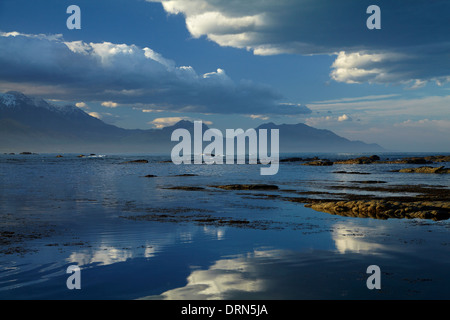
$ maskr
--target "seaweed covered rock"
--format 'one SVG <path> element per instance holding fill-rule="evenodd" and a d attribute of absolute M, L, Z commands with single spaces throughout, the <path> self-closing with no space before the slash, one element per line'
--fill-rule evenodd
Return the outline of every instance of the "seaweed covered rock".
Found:
<path fill-rule="evenodd" d="M 337 164 L 370 164 L 380 160 L 380 157 L 376 155 L 373 155 L 369 157 L 362 156 L 364 157 L 355 158 L 346 160 L 341 160 L 334 162 Z"/>
<path fill-rule="evenodd" d="M 431 201 L 403 202 L 384 200 L 359 200 L 357 201 L 334 201 L 311 203 L 304 205 L 315 210 L 336 215 L 356 217 L 382 219 L 397 218 L 407 218 L 411 219 L 416 218 L 438 220 L 450 219 L 450 202 L 446 201 Z"/>
<path fill-rule="evenodd" d="M 302 164 L 302 165 L 313 166 L 332 166 L 333 164 L 333 162 L 328 160 L 315 160 L 313 161 L 307 162 Z"/>
<path fill-rule="evenodd" d="M 411 168 L 407 168 L 398 170 L 398 172 L 407 173 L 432 173 L 439 174 L 450 173 L 450 168 L 446 168 L 443 166 L 438 167 L 434 167 L 424 166 L 425 167 Z"/>

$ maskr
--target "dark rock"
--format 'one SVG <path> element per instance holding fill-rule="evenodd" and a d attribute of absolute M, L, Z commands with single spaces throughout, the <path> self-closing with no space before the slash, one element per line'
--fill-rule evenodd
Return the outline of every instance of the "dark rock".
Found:
<path fill-rule="evenodd" d="M 373 155 L 369 157 L 361 157 L 352 159 L 335 161 L 336 164 L 370 164 L 380 160 L 379 156 L 375 155 Z"/>
<path fill-rule="evenodd" d="M 304 161 L 303 158 L 299 157 L 292 157 L 288 158 L 280 159 L 279 163 L 280 161 L 280 163 L 283 162 L 297 162 Z"/>
<path fill-rule="evenodd" d="M 424 166 L 426 167 L 411 168 L 407 168 L 398 170 L 398 172 L 405 173 L 435 173 L 437 174 L 450 173 L 450 168 L 444 168 L 444 166 L 438 167 L 432 167 Z"/>
<path fill-rule="evenodd" d="M 355 172 L 341 171 L 340 171 L 335 171 L 332 173 L 345 174 L 351 174 L 364 175 L 368 175 L 372 173 L 359 172 Z"/>
<path fill-rule="evenodd" d="M 249 185 L 243 184 L 234 184 L 232 185 L 226 185 L 212 186 L 210 187 L 218 188 L 226 190 L 279 190 L 278 186 L 274 185 L 262 184 L 253 184 Z"/>
<path fill-rule="evenodd" d="M 313 161 L 307 162 L 302 164 L 302 165 L 315 166 L 332 166 L 333 164 L 334 163 L 328 160 L 315 160 Z"/>
<path fill-rule="evenodd" d="M 437 156 L 431 156 L 425 157 L 425 159 L 434 162 L 450 162 L 450 155 L 445 156 L 443 155 L 439 155 Z"/>
<path fill-rule="evenodd" d="M 176 190 L 193 191 L 201 191 L 206 189 L 202 187 L 188 186 L 175 186 L 177 187 L 172 187 L 166 188 L 164 189 Z"/>
<path fill-rule="evenodd" d="M 122 164 L 135 163 L 148 163 L 148 160 L 144 160 L 140 159 L 141 160 L 134 160 L 123 162 L 122 163 Z"/>

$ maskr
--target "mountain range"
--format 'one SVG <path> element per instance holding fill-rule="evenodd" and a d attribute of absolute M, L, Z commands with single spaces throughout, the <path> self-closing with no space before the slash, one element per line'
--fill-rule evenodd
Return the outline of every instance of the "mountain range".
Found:
<path fill-rule="evenodd" d="M 189 121 L 183 120 L 172 126 L 165 127 L 161 129 L 125 129 L 105 123 L 99 119 L 91 116 L 78 107 L 70 105 L 62 106 L 55 105 L 43 100 L 27 96 L 19 92 L 7 92 L 0 95 L 0 152 L 19 152 L 23 151 L 57 153 L 65 152 L 70 153 L 86 152 L 103 153 L 133 152 L 144 153 L 169 153 L 176 143 L 171 141 L 171 133 L 178 128 L 183 128 L 193 133 L 194 124 Z M 351 141 L 336 134 L 329 130 L 317 129 L 301 123 L 277 125 L 273 123 L 266 123 L 254 129 L 279 129 L 280 135 L 280 152 L 365 152 L 384 151 L 378 144 L 369 144 L 359 141 Z M 207 126 L 203 123 L 203 131 L 208 130 Z"/>

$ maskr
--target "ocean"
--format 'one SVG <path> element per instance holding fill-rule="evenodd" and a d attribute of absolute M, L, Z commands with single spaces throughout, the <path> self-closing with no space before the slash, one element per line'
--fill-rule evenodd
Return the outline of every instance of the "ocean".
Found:
<path fill-rule="evenodd" d="M 391 172 L 396 169 L 419 166 L 411 164 L 376 164 L 317 166 L 305 166 L 297 162 L 281 162 L 278 174 L 271 176 L 260 175 L 261 165 L 173 165 L 168 155 L 134 154 L 103 154 L 80 157 L 76 154 L 64 154 L 58 159 L 55 154 L 2 154 L 0 160 L 0 299 L 224 299 L 228 300 L 253 299 L 291 300 L 296 299 L 450 299 L 450 221 L 423 219 L 379 219 L 342 216 L 314 210 L 299 202 L 289 201 L 291 197 L 332 198 L 348 192 L 362 196 L 378 195 L 389 196 L 388 190 L 353 187 L 373 183 L 384 186 L 420 186 L 449 189 L 450 175 Z M 280 157 L 317 157 L 329 159 L 346 159 L 362 156 L 358 154 L 317 154 L 287 154 Z M 78 266 L 81 289 L 69 289 L 67 267 Z M 379 266 L 381 288 L 369 289 L 368 266 Z M 225 185 L 262 185 L 260 189 L 247 190 L 236 188 L 230 190 L 217 187 Z M 381 159 L 396 159 L 413 155 L 402 153 L 379 153 Z M 148 163 L 124 163 L 146 159 Z M 394 196 L 416 196 L 404 192 Z M 343 171 L 357 172 L 365 174 L 344 174 Z"/>

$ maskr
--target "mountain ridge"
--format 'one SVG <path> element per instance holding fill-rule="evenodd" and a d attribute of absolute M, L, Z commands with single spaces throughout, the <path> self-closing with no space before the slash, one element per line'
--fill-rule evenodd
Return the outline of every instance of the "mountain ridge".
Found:
<path fill-rule="evenodd" d="M 35 152 L 84 152 L 83 150 L 95 152 L 109 152 L 170 153 L 171 149 L 177 142 L 171 142 L 171 133 L 178 128 L 183 128 L 193 133 L 193 122 L 182 120 L 175 124 L 161 129 L 125 129 L 105 123 L 73 105 L 59 106 L 54 105 L 44 100 L 29 97 L 20 92 L 10 91 L 0 95 L 0 152 L 18 152 L 26 149 Z M 277 125 L 271 122 L 260 125 L 256 129 L 280 129 L 280 152 L 361 152 L 384 151 L 378 144 L 369 144 L 359 141 L 351 141 L 325 129 L 317 129 L 302 123 Z M 203 123 L 203 132 L 209 128 Z"/>

